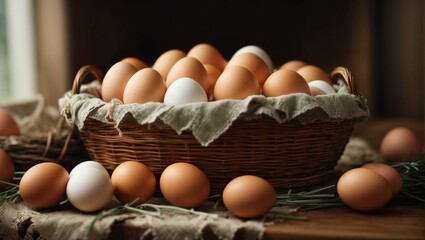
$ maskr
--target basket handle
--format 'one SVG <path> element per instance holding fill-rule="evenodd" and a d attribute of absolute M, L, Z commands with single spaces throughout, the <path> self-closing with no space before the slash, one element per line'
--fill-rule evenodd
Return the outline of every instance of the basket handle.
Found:
<path fill-rule="evenodd" d="M 74 79 L 74 80 L 71 93 L 72 95 L 79 94 L 80 92 L 81 86 L 83 83 L 83 82 L 88 74 L 92 74 L 98 81 L 102 82 L 103 80 L 104 75 L 102 71 L 100 69 L 93 65 L 86 65 L 82 67 L 81 67 L 77 73 Z"/>
<path fill-rule="evenodd" d="M 350 93 L 355 95 L 358 96 L 357 86 L 356 85 L 354 78 L 351 73 L 347 68 L 339 66 L 340 67 L 337 67 L 332 71 L 330 75 L 331 79 L 335 82 L 342 77 L 346 83 L 350 90 Z"/>
<path fill-rule="evenodd" d="M 102 82 L 104 75 L 102 71 L 98 68 L 93 65 L 86 65 L 81 67 L 75 76 L 71 92 L 72 96 L 73 95 L 80 93 L 81 86 L 87 75 L 91 73 L 98 81 Z M 53 139 L 61 136 L 61 132 L 66 118 L 62 117 L 58 119 L 56 128 L 49 132 L 47 139 L 47 142 L 43 156 L 46 156 L 52 144 Z M 60 155 L 56 162 L 60 162 L 64 157 L 69 147 L 71 140 L 75 128 L 75 124 L 69 127 L 65 142 Z"/>

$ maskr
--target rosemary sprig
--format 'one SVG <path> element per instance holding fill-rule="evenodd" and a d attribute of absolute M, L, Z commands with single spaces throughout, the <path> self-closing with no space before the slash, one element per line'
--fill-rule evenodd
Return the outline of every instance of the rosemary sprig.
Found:
<path fill-rule="evenodd" d="M 2 181 L 0 179 L 0 183 L 5 184 L 3 185 L 9 185 L 4 190 L 0 192 L 0 202 L 9 201 L 10 201 L 13 203 L 15 203 L 20 197 L 19 190 L 19 186 L 18 184 Z"/>
<path fill-rule="evenodd" d="M 172 211 L 187 214 L 191 214 L 201 216 L 201 217 L 218 218 L 218 215 L 216 214 L 204 212 L 194 210 L 193 208 L 189 209 L 174 206 L 170 205 L 165 205 L 146 203 L 134 206 L 134 203 L 138 201 L 136 198 L 133 202 L 122 205 L 103 211 L 96 215 L 96 216 L 92 221 L 87 229 L 85 233 L 85 238 L 87 238 L 93 229 L 96 222 L 108 216 L 118 215 L 126 213 L 135 213 L 140 214 L 145 216 L 147 215 L 156 217 L 161 218 L 161 214 L 163 210 L 168 211 Z"/>
<path fill-rule="evenodd" d="M 396 199 L 400 201 L 411 200 L 418 202 L 425 203 L 425 160 L 416 160 L 418 161 L 405 162 L 401 162 L 389 164 L 393 167 L 399 172 L 402 178 L 403 184 L 400 196 Z"/>
<path fill-rule="evenodd" d="M 331 207 L 341 206 L 345 205 L 340 198 L 334 193 L 326 193 L 330 190 L 332 190 L 335 188 L 335 184 L 330 185 L 322 187 L 308 191 L 304 191 L 293 193 L 291 189 L 285 194 L 278 194 L 276 198 L 276 205 L 281 206 L 289 206 L 298 207 L 303 210 L 308 210 Z"/>

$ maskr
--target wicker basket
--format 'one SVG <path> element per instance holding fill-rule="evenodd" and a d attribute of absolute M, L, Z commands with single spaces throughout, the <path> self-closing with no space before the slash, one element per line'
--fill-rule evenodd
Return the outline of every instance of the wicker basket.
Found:
<path fill-rule="evenodd" d="M 0 136 L 0 147 L 6 151 L 13 161 L 17 171 L 25 171 L 37 164 L 45 162 L 56 162 L 62 165 L 69 171 L 76 165 L 81 162 L 89 159 L 89 156 L 83 144 L 76 134 L 69 133 L 65 135 L 61 135 L 61 130 L 64 119 L 60 118 L 58 121 L 58 129 L 53 129 L 43 136 L 26 136 L 22 135 L 18 136 L 10 136 L 8 137 Z"/>
<path fill-rule="evenodd" d="M 111 171 L 122 162 L 132 160 L 142 162 L 150 167 L 158 179 L 164 168 L 175 162 L 189 162 L 197 166 L 205 172 L 210 180 L 212 193 L 221 193 L 224 187 L 231 179 L 244 174 L 253 174 L 267 179 L 277 190 L 284 189 L 309 186 L 322 182 L 333 173 L 334 168 L 346 145 L 352 132 L 355 121 L 351 119 L 341 122 L 329 122 L 321 121 L 303 125 L 294 119 L 281 125 L 270 117 L 265 116 L 254 120 L 237 119 L 228 130 L 216 140 L 206 147 L 200 145 L 190 132 L 184 132 L 179 136 L 172 128 L 152 128 L 139 124 L 134 120 L 129 119 L 120 125 L 121 135 L 117 131 L 113 124 L 106 124 L 90 118 L 86 119 L 83 127 L 79 132 L 82 139 L 91 158 L 99 162 Z M 92 74 L 98 79 L 103 80 L 102 71 L 91 65 L 82 67 L 75 77 L 72 94 L 79 94 L 82 83 L 88 74 Z M 349 71 L 342 67 L 337 67 L 331 74 L 332 79 L 343 78 L 349 87 L 352 94 L 357 94 L 355 83 Z"/>

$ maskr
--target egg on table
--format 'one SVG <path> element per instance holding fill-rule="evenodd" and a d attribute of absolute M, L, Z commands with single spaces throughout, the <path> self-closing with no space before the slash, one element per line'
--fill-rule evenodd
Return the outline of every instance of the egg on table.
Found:
<path fill-rule="evenodd" d="M 175 206 L 189 208 L 197 207 L 204 203 L 208 197 L 210 192 L 210 185 L 208 177 L 197 167 L 189 163 L 179 162 L 170 165 L 166 168 L 165 168 L 160 177 L 160 189 L 165 199 Z"/>
<path fill-rule="evenodd" d="M 19 192 L 23 200 L 31 207 L 35 209 L 46 209 L 58 205 L 66 196 L 66 187 L 69 179 L 69 175 L 65 168 L 56 163 L 50 162 L 45 162 L 36 165 L 27 170 L 21 179 L 19 186 Z"/>
<path fill-rule="evenodd" d="M 13 116 L 8 112 L 6 110 L 0 109 L 0 136 L 15 136 L 20 135 L 20 130 L 18 125 Z"/>
<path fill-rule="evenodd" d="M 13 178 L 15 174 L 15 166 L 13 161 L 9 155 L 5 150 L 1 149 L 0 150 L 0 180 L 4 182 L 8 182 L 11 183 L 13 182 Z M 6 188 L 8 185 L 1 183 L 0 184 L 0 191 Z"/>
<path fill-rule="evenodd" d="M 225 186 L 222 197 L 225 207 L 236 216 L 244 218 L 253 218 L 258 217 L 268 212 L 275 205 L 276 199 L 276 193 L 272 185 L 264 179 L 257 176 L 249 175 L 243 175 L 245 176 L 240 176 L 232 180 Z"/>

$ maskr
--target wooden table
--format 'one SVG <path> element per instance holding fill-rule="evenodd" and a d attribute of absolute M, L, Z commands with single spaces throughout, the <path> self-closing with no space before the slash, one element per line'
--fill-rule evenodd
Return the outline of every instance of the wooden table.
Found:
<path fill-rule="evenodd" d="M 264 238 L 269 240 L 278 239 L 359 239 L 408 240 L 410 239 L 425 240 L 425 206 L 417 206 L 413 207 L 398 205 L 392 205 L 384 208 L 377 212 L 367 213 L 357 212 L 345 207 L 332 208 L 308 211 L 299 211 L 297 215 L 308 216 L 308 221 L 290 220 L 267 227 Z M 138 239 L 145 230 L 125 223 L 117 223 L 112 228 L 111 234 L 109 239 Z M 237 236 L 236 239 L 243 239 L 243 236 Z"/>
<path fill-rule="evenodd" d="M 417 206 L 413 207 L 398 205 L 392 205 L 384 208 L 379 211 L 370 213 L 364 213 L 352 210 L 344 207 L 298 212 L 298 215 L 308 216 L 309 221 L 295 221 L 293 220 L 273 225 L 267 228 L 265 239 L 364 239 L 383 239 L 388 240 L 395 239 L 399 240 L 418 239 L 425 239 L 425 206 Z"/>

